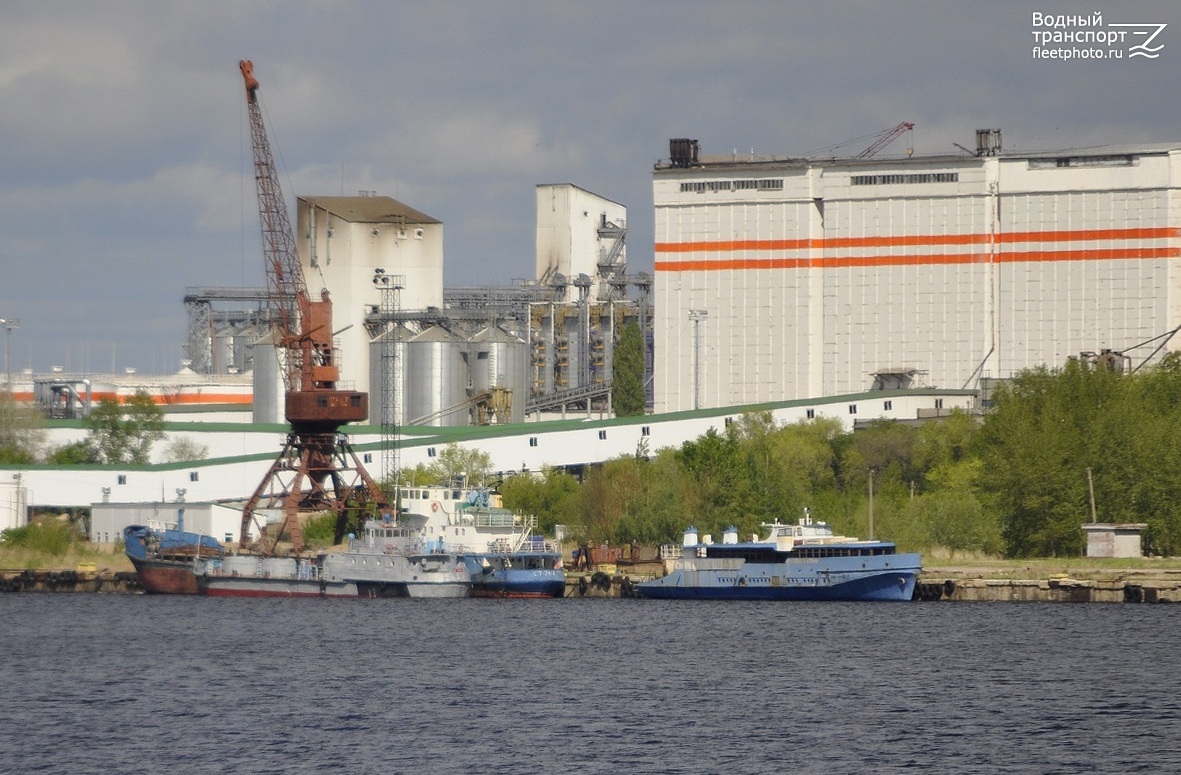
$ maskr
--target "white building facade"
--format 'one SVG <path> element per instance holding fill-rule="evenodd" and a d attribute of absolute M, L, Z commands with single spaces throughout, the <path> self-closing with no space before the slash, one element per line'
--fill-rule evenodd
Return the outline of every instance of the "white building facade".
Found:
<path fill-rule="evenodd" d="M 359 196 L 355 197 L 298 197 L 297 207 L 296 245 L 310 297 L 318 300 L 321 289 L 328 288 L 331 294 L 341 379 L 339 386 L 368 391 L 370 384 L 370 338 L 364 323 L 367 313 L 382 308 L 382 292 L 373 282 L 376 269 L 404 279 L 397 306 L 403 310 L 422 310 L 443 305 L 443 223 L 387 196 Z"/>
<path fill-rule="evenodd" d="M 590 279 L 589 296 L 593 301 L 610 298 L 610 289 L 606 286 L 614 271 L 626 269 L 626 246 L 623 237 L 626 230 L 627 209 L 622 205 L 571 184 L 543 184 L 536 187 L 536 280 L 550 284 L 558 273 L 565 276 L 570 284 L 566 288 L 565 303 L 579 300 L 579 288 L 572 282 L 582 274 Z"/>
<path fill-rule="evenodd" d="M 692 151 L 654 169 L 655 241 L 655 412 L 848 394 L 878 388 L 974 388 L 982 377 L 1005 377 L 1032 366 L 1057 366 L 1082 352 L 1109 349 L 1147 358 L 1156 347 L 1143 345 L 1181 324 L 1181 198 L 1181 145 L 1018 154 L 985 147 L 978 156 L 803 160 L 697 158 L 695 140 Z"/>

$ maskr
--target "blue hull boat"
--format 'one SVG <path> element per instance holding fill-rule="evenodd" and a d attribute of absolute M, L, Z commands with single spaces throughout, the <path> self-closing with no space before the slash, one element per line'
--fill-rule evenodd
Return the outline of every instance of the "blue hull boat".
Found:
<path fill-rule="evenodd" d="M 561 554 L 556 550 L 530 550 L 528 542 L 519 551 L 514 551 L 467 555 L 465 559 L 472 584 L 470 593 L 472 597 L 526 598 L 562 598 L 565 593 L 565 574 L 561 567 Z"/>
<path fill-rule="evenodd" d="M 681 557 L 674 560 L 670 573 L 661 578 L 634 585 L 640 597 L 655 599 L 758 600 L 910 601 L 921 569 L 921 556 L 911 553 L 898 554 L 893 543 L 834 536 L 828 524 L 805 518 L 796 525 L 769 524 L 770 533 L 766 539 L 738 543 L 736 529 L 727 529 L 722 545 L 698 539 L 693 527 L 686 531 Z"/>

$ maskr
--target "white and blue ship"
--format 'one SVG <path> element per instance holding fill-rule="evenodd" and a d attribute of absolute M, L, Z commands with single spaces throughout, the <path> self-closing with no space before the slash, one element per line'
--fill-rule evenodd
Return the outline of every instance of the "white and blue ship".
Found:
<path fill-rule="evenodd" d="M 834 535 L 829 524 L 805 517 L 794 525 L 775 523 L 762 525 L 768 530 L 767 538 L 739 542 L 736 528 L 726 530 L 721 544 L 715 544 L 705 535 L 699 541 L 697 531 L 691 527 L 685 533 L 680 556 L 672 561 L 670 572 L 661 578 L 636 584 L 636 590 L 645 599 L 910 601 L 921 569 L 921 556 L 914 553 L 897 553 L 893 542 L 865 540 Z"/>

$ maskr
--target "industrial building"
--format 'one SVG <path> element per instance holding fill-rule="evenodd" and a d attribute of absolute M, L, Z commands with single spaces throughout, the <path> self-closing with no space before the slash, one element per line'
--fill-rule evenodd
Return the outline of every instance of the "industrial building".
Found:
<path fill-rule="evenodd" d="M 445 288 L 443 284 L 443 223 L 396 200 L 367 191 L 356 197 L 298 197 L 295 235 L 297 254 L 310 290 L 327 289 L 333 304 L 340 383 L 370 392 L 370 424 L 447 426 L 525 421 L 526 415 L 561 414 L 568 409 L 608 411 L 614 341 L 622 324 L 638 322 L 651 350 L 651 279 L 646 274 L 627 275 L 626 207 L 571 184 L 546 184 L 537 186 L 536 278 L 493 286 Z M 206 375 L 252 373 L 255 422 L 283 422 L 283 391 L 274 345 L 267 333 L 266 289 L 193 288 L 187 290 L 190 370 Z"/>
<path fill-rule="evenodd" d="M 1000 130 L 979 130 L 975 150 L 960 154 L 877 158 L 868 151 L 855 158 L 803 158 L 702 154 L 696 139 L 671 140 L 670 157 L 654 167 L 655 245 L 655 412 L 663 412 L 856 393 L 869 390 L 922 387 L 968 389 L 1031 367 L 1059 365 L 1081 353 L 1111 351 L 1138 364 L 1151 362 L 1179 344 L 1167 336 L 1181 324 L 1181 241 L 1181 144 L 1023 152 L 1003 151 Z"/>

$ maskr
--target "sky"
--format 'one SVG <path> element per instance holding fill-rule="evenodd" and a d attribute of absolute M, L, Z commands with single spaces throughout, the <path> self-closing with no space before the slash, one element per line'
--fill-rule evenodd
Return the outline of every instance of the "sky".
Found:
<path fill-rule="evenodd" d="M 1181 141 L 1181 4 L 1173 0 L 1092 3 L 984 1 L 600 0 L 258 1 L 0 0 L 0 319 L 19 321 L 3 331 L 7 368 L 19 370 L 170 373 L 180 369 L 186 332 L 185 289 L 198 286 L 262 287 L 264 279 L 245 99 L 238 61 L 251 58 L 285 199 L 377 191 L 443 221 L 446 285 L 506 284 L 534 273 L 535 186 L 568 182 L 627 206 L 629 271 L 653 271 L 652 170 L 674 137 L 696 138 L 703 154 L 855 155 L 883 131 L 909 120 L 915 154 L 955 152 L 955 143 L 974 148 L 976 128 L 1001 127 L 1006 151 Z M 1035 32 L 1116 31 L 1111 24 L 1168 24 L 1152 42 L 1156 58 L 1130 56 L 1130 44 L 1047 42 L 1050 49 L 1122 49 L 1120 58 L 1035 58 Z M 1034 13 L 1043 17 L 1103 15 L 1099 27 L 1034 27 Z M 906 150 L 903 138 L 878 155 Z"/>

